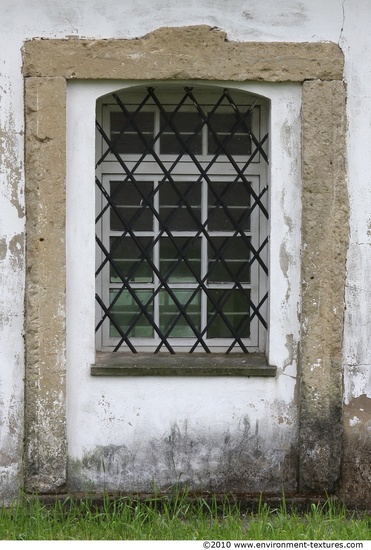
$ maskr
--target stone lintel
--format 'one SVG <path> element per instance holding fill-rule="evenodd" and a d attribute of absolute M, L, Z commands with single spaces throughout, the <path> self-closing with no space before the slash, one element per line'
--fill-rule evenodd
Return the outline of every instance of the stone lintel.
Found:
<path fill-rule="evenodd" d="M 239 42 L 227 41 L 225 32 L 202 25 L 182 28 L 161 28 L 139 39 L 94 40 L 80 39 L 37 39 L 26 42 L 24 48 L 24 76 L 62 76 L 67 79 L 185 80 L 190 79 L 229 81 L 239 81 L 300 82 L 313 79 L 336 80 L 342 79 L 344 61 L 341 49 L 335 43 Z"/>

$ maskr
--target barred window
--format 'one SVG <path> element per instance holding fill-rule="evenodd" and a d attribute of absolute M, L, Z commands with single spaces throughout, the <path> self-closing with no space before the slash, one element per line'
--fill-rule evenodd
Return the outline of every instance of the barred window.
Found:
<path fill-rule="evenodd" d="M 268 136 L 267 132 L 268 106 L 263 98 L 232 90 L 187 88 L 166 89 L 158 86 L 114 93 L 101 99 L 97 104 L 96 225 L 97 263 L 96 275 L 97 345 L 101 351 L 196 352 L 235 352 L 264 351 L 267 322 L 268 292 L 268 203 L 267 166 Z"/>

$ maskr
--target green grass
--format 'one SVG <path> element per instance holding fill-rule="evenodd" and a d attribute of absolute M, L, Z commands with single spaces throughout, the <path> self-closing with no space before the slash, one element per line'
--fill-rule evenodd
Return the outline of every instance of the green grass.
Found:
<path fill-rule="evenodd" d="M 83 500 L 75 500 L 71 498 L 56 501 L 54 505 L 44 505 L 39 499 L 22 496 L 9 508 L 3 507 L 0 511 L 0 540 L 7 540 L 322 540 L 370 540 L 371 518 L 365 513 L 351 514 L 340 504 L 329 500 L 324 504 L 312 504 L 307 512 L 301 514 L 295 510 L 287 511 L 284 499 L 279 509 L 271 509 L 261 502 L 256 512 L 243 513 L 239 504 L 226 499 L 221 503 L 213 499 L 190 498 L 185 491 L 165 498 L 158 497 L 146 500 L 137 500 L 124 498 L 112 500 L 105 496 L 100 506 L 95 504 L 90 496 Z"/>

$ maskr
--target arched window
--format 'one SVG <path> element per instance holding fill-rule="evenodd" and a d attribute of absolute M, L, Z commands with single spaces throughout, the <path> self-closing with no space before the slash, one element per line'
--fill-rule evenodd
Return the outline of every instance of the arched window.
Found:
<path fill-rule="evenodd" d="M 97 267 L 97 348 L 103 351 L 229 352 L 264 351 L 267 322 L 268 290 L 268 132 L 268 103 L 261 97 L 230 89 L 195 87 L 167 87 L 156 85 L 117 92 L 101 98 L 97 105 L 96 221 Z"/>

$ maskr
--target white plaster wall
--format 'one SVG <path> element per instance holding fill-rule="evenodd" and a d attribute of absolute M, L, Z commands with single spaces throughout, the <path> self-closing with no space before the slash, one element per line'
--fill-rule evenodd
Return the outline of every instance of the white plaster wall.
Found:
<path fill-rule="evenodd" d="M 0 497 L 12 498 L 19 489 L 21 481 L 20 474 L 21 445 L 23 436 L 23 387 L 24 365 L 23 329 L 24 275 L 24 192 L 23 163 L 23 90 L 20 70 L 22 62 L 19 41 L 18 49 L 7 34 L 1 35 L 0 62 Z"/>
<path fill-rule="evenodd" d="M 371 225 L 370 149 L 371 145 L 371 38 L 369 30 L 371 23 L 371 12 L 369 3 L 361 0 L 355 0 L 350 3 L 345 3 L 345 17 L 341 43 L 346 58 L 345 77 L 347 82 L 348 128 L 348 181 L 350 201 L 350 242 L 347 267 L 348 278 L 346 288 L 346 308 L 344 343 L 344 365 L 345 403 L 349 404 L 354 399 L 364 396 L 371 398 Z"/>
<path fill-rule="evenodd" d="M 67 97 L 67 393 L 67 418 L 69 455 L 73 464 L 71 478 L 79 471 L 85 481 L 94 480 L 96 487 L 102 488 L 103 478 L 107 487 L 149 490 L 153 479 L 159 485 L 185 479 L 193 486 L 223 482 L 223 461 L 221 457 L 210 458 L 215 453 L 226 456 L 231 449 L 250 440 L 249 452 L 252 458 L 258 446 L 276 467 L 275 487 L 279 490 L 287 457 L 297 440 L 297 417 L 298 405 L 295 401 L 296 373 L 296 349 L 299 338 L 300 274 L 300 129 L 301 85 L 260 84 L 238 85 L 239 89 L 262 95 L 270 99 L 271 107 L 270 123 L 271 225 L 270 257 L 271 283 L 270 316 L 269 361 L 278 367 L 279 376 L 275 379 L 249 378 L 118 378 L 110 377 L 98 378 L 90 376 L 90 365 L 94 362 L 95 288 L 95 221 L 94 159 L 95 155 L 95 110 L 97 97 L 131 85 L 125 82 L 97 83 L 69 82 Z M 166 462 L 166 441 L 173 439 L 174 429 L 178 439 L 173 451 L 178 457 L 170 466 Z M 257 462 L 256 470 L 267 483 L 266 462 Z M 200 448 L 190 463 L 185 466 L 194 447 Z M 227 433 L 232 443 L 226 447 L 224 442 Z M 123 453 L 135 458 L 135 468 L 132 459 L 123 459 Z M 109 458 L 114 447 L 117 460 Z M 222 82 L 221 88 L 234 86 Z M 224 468 L 234 468 L 229 462 Z M 106 462 L 104 477 L 102 466 Z"/>
<path fill-rule="evenodd" d="M 14 494 L 19 485 L 19 469 L 21 452 L 23 401 L 23 310 L 24 262 L 17 252 L 21 246 L 24 227 L 23 204 L 23 90 L 21 49 L 24 40 L 34 37 L 58 37 L 75 36 L 101 38 L 140 36 L 160 26 L 206 24 L 222 28 L 232 40 L 291 41 L 337 41 L 344 51 L 348 98 L 348 172 L 351 224 L 350 245 L 348 257 L 347 307 L 344 337 L 345 395 L 347 403 L 361 395 L 371 395 L 370 369 L 371 363 L 370 305 L 371 287 L 370 219 L 371 193 L 369 184 L 371 137 L 370 127 L 371 107 L 371 34 L 371 13 L 369 0 L 227 0 L 189 0 L 185 3 L 168 0 L 114 0 L 103 0 L 0 0 L 0 214 L 0 485 L 0 494 Z"/>

